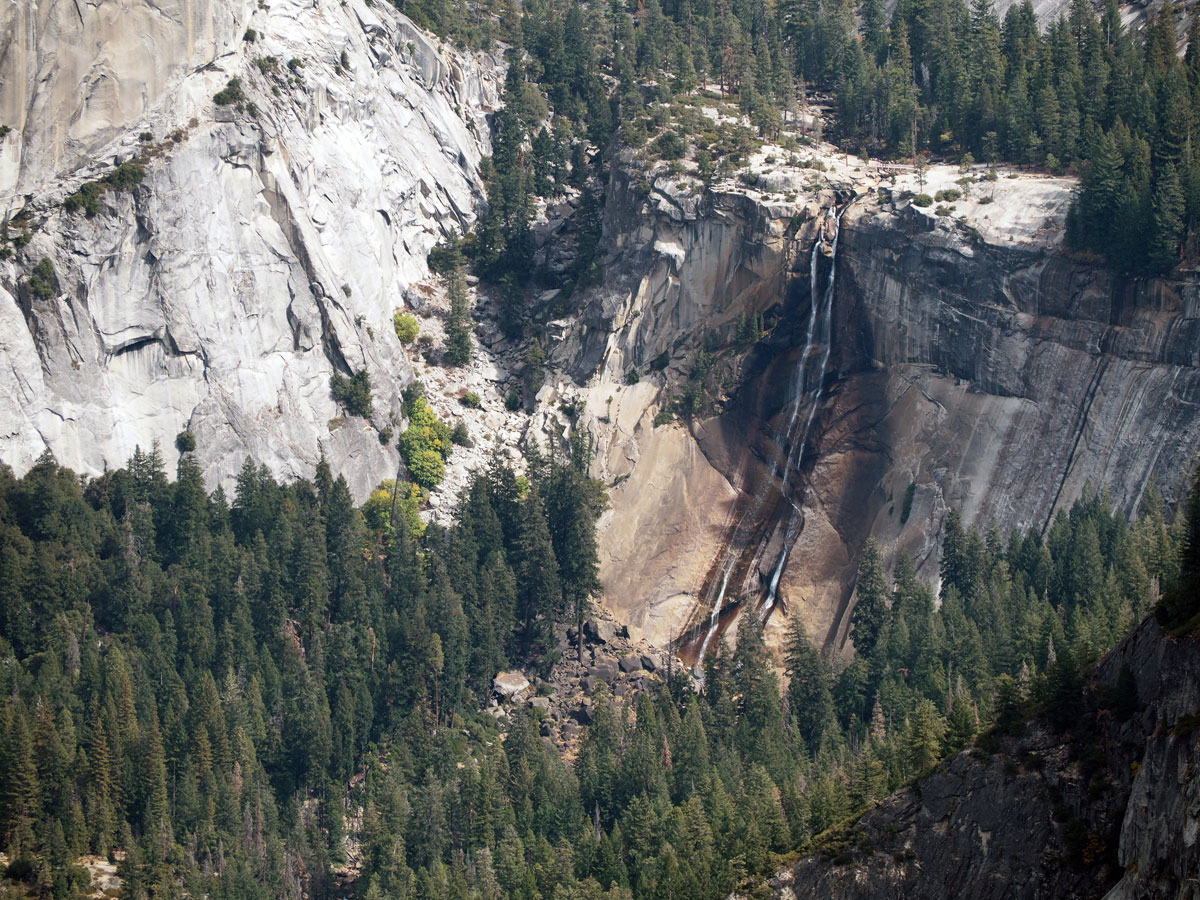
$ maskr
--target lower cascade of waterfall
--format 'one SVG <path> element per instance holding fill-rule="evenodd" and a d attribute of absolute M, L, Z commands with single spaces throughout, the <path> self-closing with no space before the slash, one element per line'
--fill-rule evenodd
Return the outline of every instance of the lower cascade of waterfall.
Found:
<path fill-rule="evenodd" d="M 840 209 L 827 209 L 810 258 L 810 303 L 804 346 L 791 378 L 786 420 L 770 435 L 780 451 L 770 466 L 771 486 L 756 491 L 734 515 L 721 551 L 710 572 L 707 588 L 697 607 L 710 611 L 707 617 L 689 631 L 691 645 L 699 637 L 695 666 L 699 671 L 721 626 L 722 615 L 730 604 L 741 601 L 753 570 L 762 570 L 773 544 L 779 548 L 767 582 L 762 587 L 759 615 L 764 621 L 775 606 L 783 570 L 803 526 L 803 515 L 793 495 L 813 432 L 831 354 L 832 318 L 836 273 L 836 260 L 841 220 L 849 204 Z M 828 273 L 821 285 L 819 258 L 824 253 L 829 259 Z M 771 517 L 764 522 L 764 512 Z"/>

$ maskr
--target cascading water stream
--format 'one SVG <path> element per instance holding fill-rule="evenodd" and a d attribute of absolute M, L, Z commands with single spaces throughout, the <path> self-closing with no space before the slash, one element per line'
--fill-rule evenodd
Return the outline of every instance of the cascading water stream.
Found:
<path fill-rule="evenodd" d="M 788 472 L 799 468 L 802 462 L 813 423 L 815 419 L 823 387 L 826 370 L 831 353 L 832 333 L 832 307 L 835 290 L 836 268 L 836 256 L 840 232 L 841 219 L 849 204 L 835 216 L 830 215 L 833 225 L 833 234 L 830 241 L 830 254 L 831 262 L 822 304 L 822 339 L 823 349 L 814 387 L 806 393 L 811 400 L 808 414 L 798 444 L 794 464 L 789 456 L 785 463 Z M 782 572 L 798 534 L 798 527 L 802 519 L 799 508 L 792 502 L 782 548 L 772 574 L 760 616 L 765 620 L 774 605 Z M 817 308 L 814 295 L 813 309 Z"/>
<path fill-rule="evenodd" d="M 836 255 L 841 219 L 847 206 L 840 211 L 828 209 L 813 247 L 810 263 L 810 308 L 804 347 L 795 372 L 792 403 L 787 422 L 774 437 L 782 452 L 773 460 L 771 475 L 780 479 L 779 495 L 788 501 L 789 508 L 782 549 L 769 583 L 762 615 L 767 615 L 774 604 L 781 574 L 801 521 L 800 510 L 788 494 L 792 475 L 802 463 L 818 405 L 831 352 L 832 306 L 835 285 Z M 698 671 L 720 626 L 721 615 L 731 579 L 746 548 L 742 548 L 743 532 L 755 524 L 768 491 L 760 491 L 754 500 L 753 506 L 739 517 L 724 550 L 719 568 L 720 580 L 711 582 L 705 603 L 710 609 L 706 631 L 699 648 L 696 666 Z M 819 256 L 827 247 L 831 262 L 823 292 L 819 290 Z M 818 343 L 822 348 L 814 380 L 809 378 L 809 361 Z M 773 533 L 773 528 L 760 538 L 753 549 L 755 558 L 760 556 Z M 802 428 L 798 428 L 805 402 L 810 405 Z M 827 243 L 826 230 L 832 231 Z"/>

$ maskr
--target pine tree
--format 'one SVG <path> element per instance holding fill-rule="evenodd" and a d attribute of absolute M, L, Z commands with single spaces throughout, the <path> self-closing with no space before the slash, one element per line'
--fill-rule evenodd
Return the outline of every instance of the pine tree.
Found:
<path fill-rule="evenodd" d="M 776 762 L 777 742 L 775 736 L 779 733 L 782 717 L 778 680 L 769 661 L 758 615 L 750 608 L 743 611 L 738 620 L 737 642 L 733 654 L 732 686 L 738 698 L 736 734 L 737 745 L 745 758 L 772 767 Z"/>
<path fill-rule="evenodd" d="M 1173 268 L 1179 262 L 1179 248 L 1184 222 L 1183 217 L 1185 209 L 1182 188 L 1176 167 L 1169 161 L 1159 170 L 1154 187 L 1152 201 L 1151 232 L 1147 252 L 1147 265 L 1152 272 L 1165 272 Z"/>
<path fill-rule="evenodd" d="M 812 643 L 802 622 L 796 617 L 790 622 L 785 665 L 789 681 L 786 695 L 791 720 L 814 757 L 821 746 L 822 739 L 833 717 L 833 706 L 831 688 L 831 672 Z"/>
<path fill-rule="evenodd" d="M 89 764 L 86 804 L 92 849 L 98 853 L 106 853 L 117 837 L 115 814 L 115 789 L 112 758 L 103 723 L 99 716 L 94 714 L 89 729 L 89 738 L 87 748 L 87 757 Z"/>
<path fill-rule="evenodd" d="M 457 256 L 445 277 L 447 292 L 450 304 L 449 314 L 446 321 L 445 357 L 447 362 L 454 367 L 469 364 L 472 354 L 471 323 L 471 314 L 466 282 L 461 256 Z"/>
<path fill-rule="evenodd" d="M 555 612 L 561 608 L 562 593 L 557 564 L 541 499 L 536 491 L 530 491 L 522 503 L 522 512 L 515 550 L 516 556 L 515 573 L 518 587 L 516 613 L 518 628 L 516 639 L 517 655 L 530 660 L 543 660 L 551 645 L 551 627 Z"/>
<path fill-rule="evenodd" d="M 905 740 L 906 760 L 911 774 L 922 774 L 941 758 L 943 741 L 945 734 L 945 723 L 932 702 L 927 699 L 921 699 L 918 703 L 910 719 Z"/>
<path fill-rule="evenodd" d="M 863 550 L 855 592 L 857 598 L 850 617 L 852 639 L 859 654 L 867 658 L 871 656 L 889 620 L 890 612 L 887 600 L 888 592 L 883 565 L 878 545 L 873 538 L 868 538 Z"/>
<path fill-rule="evenodd" d="M 151 859 L 156 862 L 164 859 L 172 843 L 172 827 L 170 815 L 165 754 L 156 713 L 151 706 L 143 732 L 144 736 L 141 754 L 141 765 L 139 775 L 141 796 L 145 799 L 142 814 L 142 824 L 145 848 L 154 855 Z"/>
<path fill-rule="evenodd" d="M 5 738 L 3 796 L 4 820 L 2 824 L 6 844 L 13 858 L 34 846 L 34 828 L 38 813 L 39 785 L 32 738 L 26 715 L 20 706 L 12 705 L 8 714 L 8 732 Z"/>
<path fill-rule="evenodd" d="M 863 38 L 866 50 L 874 59 L 877 64 L 882 64 L 886 58 L 889 40 L 886 5 L 882 0 L 862 0 L 860 7 L 860 16 L 862 24 Z"/>

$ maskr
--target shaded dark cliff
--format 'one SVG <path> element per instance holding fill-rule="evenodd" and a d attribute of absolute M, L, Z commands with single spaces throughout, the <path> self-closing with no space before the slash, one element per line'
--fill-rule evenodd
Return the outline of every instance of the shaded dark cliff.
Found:
<path fill-rule="evenodd" d="M 978 746 L 957 755 L 930 774 L 875 806 L 854 822 L 818 839 L 819 852 L 772 880 L 772 895 L 776 900 L 817 897 L 851 900 L 873 898 L 979 898 L 1195 898 L 1200 874 L 1200 639 L 1165 636 L 1150 618 L 1099 663 L 1066 732 L 1043 717 L 1028 723 L 1021 734 L 980 739 Z M 1128 666 L 1137 685 L 1138 709 L 1122 714 L 1114 691 L 1121 666 Z"/>

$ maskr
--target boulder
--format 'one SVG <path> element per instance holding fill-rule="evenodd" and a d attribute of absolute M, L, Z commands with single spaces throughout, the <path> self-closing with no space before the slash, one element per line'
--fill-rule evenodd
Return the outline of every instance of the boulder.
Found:
<path fill-rule="evenodd" d="M 615 660 L 609 658 L 598 660 L 588 671 L 589 675 L 606 682 L 611 683 L 617 678 L 618 672 L 618 665 Z"/>
<path fill-rule="evenodd" d="M 620 671 L 627 674 L 641 671 L 643 668 L 642 658 L 637 656 L 626 656 L 620 660 L 619 665 Z"/>
<path fill-rule="evenodd" d="M 649 672 L 655 672 L 657 669 L 657 664 L 653 657 L 648 655 L 643 655 L 641 658 L 642 668 Z"/>
<path fill-rule="evenodd" d="M 530 706 L 544 713 L 548 713 L 551 705 L 549 697 L 536 697 L 531 700 Z"/>
<path fill-rule="evenodd" d="M 580 724 L 585 725 L 591 724 L 593 716 L 592 713 L 592 703 L 589 698 L 585 698 L 579 707 L 572 712 L 571 717 Z"/>
<path fill-rule="evenodd" d="M 523 673 L 516 671 L 498 673 L 493 682 L 493 692 L 504 700 L 510 700 L 529 689 L 530 683 Z"/>
<path fill-rule="evenodd" d="M 584 624 L 584 630 L 585 638 L 591 642 L 606 644 L 611 642 L 615 639 L 617 632 L 616 626 L 612 623 L 588 619 Z"/>

